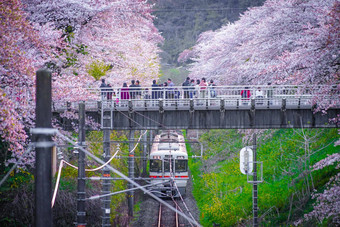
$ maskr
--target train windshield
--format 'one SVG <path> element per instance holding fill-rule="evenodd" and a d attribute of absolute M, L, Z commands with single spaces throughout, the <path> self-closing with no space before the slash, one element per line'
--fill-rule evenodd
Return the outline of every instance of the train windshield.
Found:
<path fill-rule="evenodd" d="M 187 160 L 175 160 L 175 166 L 176 172 L 187 172 Z"/>
<path fill-rule="evenodd" d="M 162 161 L 160 160 L 150 160 L 150 172 L 162 172 Z"/>
<path fill-rule="evenodd" d="M 164 172 L 170 172 L 170 159 L 164 159 Z M 174 167 L 172 166 L 171 166 L 172 168 Z"/>

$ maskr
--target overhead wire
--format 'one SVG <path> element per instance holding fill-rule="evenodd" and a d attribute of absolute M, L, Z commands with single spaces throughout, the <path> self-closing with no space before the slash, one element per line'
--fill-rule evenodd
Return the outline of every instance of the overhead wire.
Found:
<path fill-rule="evenodd" d="M 70 163 L 62 159 L 59 165 L 57 178 L 53 195 L 52 200 L 52 208 L 54 205 L 55 201 L 59 186 L 61 174 L 62 168 L 64 163 L 68 165 L 73 168 L 78 169 L 78 167 L 73 165 Z M 119 151 L 118 149 L 116 152 L 107 162 L 100 166 L 94 169 L 85 169 L 85 171 L 97 171 L 101 169 L 111 162 L 115 156 L 116 156 Z"/>
<path fill-rule="evenodd" d="M 63 163 L 64 163 L 73 168 L 78 169 L 78 167 L 64 160 L 61 160 L 59 167 L 57 178 L 55 186 L 55 188 L 52 199 L 52 208 L 54 205 L 57 193 L 59 186 L 59 185 Z M 97 171 L 103 168 L 110 163 L 120 150 L 118 149 L 114 155 L 105 163 L 102 165 L 96 168 L 92 169 L 85 169 L 85 171 Z M 146 129 L 145 132 L 142 134 L 140 136 L 135 146 L 130 152 L 131 153 L 136 149 L 138 145 L 140 140 L 142 137 L 147 131 Z"/>
<path fill-rule="evenodd" d="M 145 189 L 137 183 L 126 176 L 116 169 L 109 165 L 106 167 L 111 171 L 115 173 L 123 178 L 130 183 L 134 185 L 139 189 L 143 191 L 147 194 L 149 195 L 157 201 L 162 203 L 175 212 L 176 212 L 184 218 L 195 225 L 200 226 L 201 226 L 197 221 L 187 216 L 183 213 L 175 209 L 153 194 L 147 190 Z M 98 162 L 102 164 L 104 164 L 104 161 L 103 161 L 90 152 L 85 149 L 81 147 L 78 148 L 83 151 L 86 154 Z M 60 137 L 64 140 L 74 145 L 75 146 L 77 146 L 77 144 L 75 143 L 70 139 L 69 138 L 58 131 L 56 135 Z"/>
<path fill-rule="evenodd" d="M 1 186 L 7 179 L 14 169 L 18 166 L 18 162 L 22 160 L 23 159 L 25 154 L 29 153 L 32 149 L 32 144 L 29 144 L 28 147 L 28 149 L 24 151 L 24 152 L 19 158 L 17 162 L 15 163 L 14 164 L 11 168 L 3 178 L 0 182 L 0 188 Z"/>

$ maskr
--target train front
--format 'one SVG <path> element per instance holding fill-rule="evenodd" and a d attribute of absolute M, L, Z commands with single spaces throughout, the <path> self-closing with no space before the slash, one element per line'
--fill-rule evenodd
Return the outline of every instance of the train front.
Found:
<path fill-rule="evenodd" d="M 156 137 L 150 153 L 150 173 L 151 183 L 156 185 L 152 186 L 151 191 L 160 197 L 179 197 L 180 195 L 184 196 L 186 192 L 186 187 L 188 179 L 188 157 L 187 152 L 185 147 L 184 138 L 180 139 L 176 138 L 176 142 L 168 142 L 162 139 L 161 135 L 156 136 Z"/>

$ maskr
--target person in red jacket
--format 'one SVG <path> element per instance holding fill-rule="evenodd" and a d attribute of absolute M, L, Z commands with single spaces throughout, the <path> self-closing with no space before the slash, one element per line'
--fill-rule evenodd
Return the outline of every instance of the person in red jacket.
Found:
<path fill-rule="evenodd" d="M 242 104 L 244 105 L 248 105 L 249 99 L 251 95 L 250 91 L 248 87 L 245 87 L 245 89 L 241 91 Z"/>

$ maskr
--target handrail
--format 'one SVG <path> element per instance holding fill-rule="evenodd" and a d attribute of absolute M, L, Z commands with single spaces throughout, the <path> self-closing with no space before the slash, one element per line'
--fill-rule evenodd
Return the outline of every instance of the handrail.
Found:
<path fill-rule="evenodd" d="M 303 86 L 289 85 L 237 85 L 233 86 L 215 86 L 201 87 L 197 86 L 149 87 L 140 87 L 126 88 L 118 87 L 88 88 L 84 89 L 91 95 L 86 96 L 87 100 L 82 100 L 86 102 L 87 108 L 97 109 L 100 108 L 118 108 L 127 109 L 129 106 L 149 109 L 161 107 L 165 109 L 172 107 L 176 109 L 186 106 L 200 107 L 213 108 L 218 107 L 229 108 L 240 108 L 251 105 L 251 100 L 255 98 L 255 106 L 260 107 L 279 107 L 284 101 L 287 108 L 294 106 L 298 108 L 302 107 L 309 108 L 318 103 L 318 99 L 322 98 L 323 104 L 327 103 L 330 107 L 340 107 L 340 91 L 338 91 L 336 86 L 325 86 L 319 85 L 312 89 L 307 89 Z M 78 101 L 65 103 L 65 101 L 55 101 L 53 104 L 54 109 L 76 109 Z M 320 94 L 323 89 L 332 87 L 334 90 L 333 95 L 325 94 Z"/>

